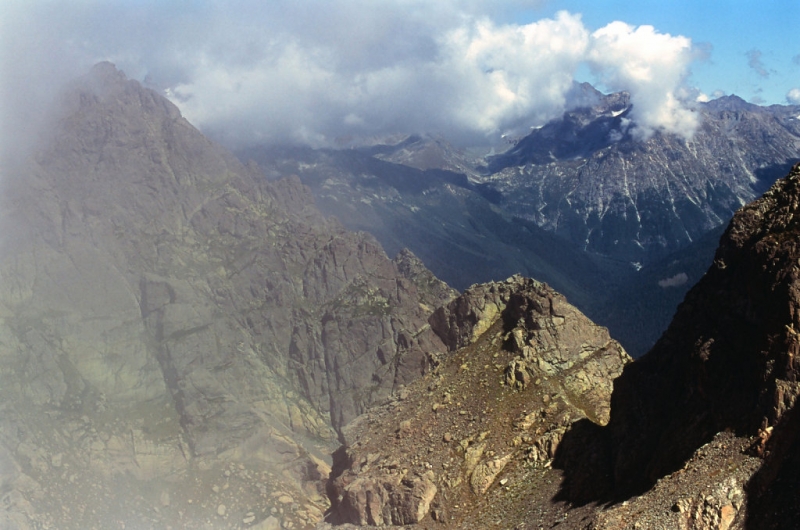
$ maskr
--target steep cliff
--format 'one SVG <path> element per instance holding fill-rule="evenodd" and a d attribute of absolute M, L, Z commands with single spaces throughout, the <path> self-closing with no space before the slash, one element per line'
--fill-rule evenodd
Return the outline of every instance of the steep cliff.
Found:
<path fill-rule="evenodd" d="M 627 367 L 615 383 L 609 424 L 589 438 L 574 431 L 566 433 L 561 446 L 607 451 L 612 476 L 606 476 L 581 463 L 581 458 L 561 458 L 565 477 L 558 497 L 577 502 L 583 500 L 612 501 L 593 515 L 591 529 L 677 528 L 707 530 L 795 528 L 800 510 L 798 474 L 800 467 L 800 425 L 796 399 L 800 393 L 797 334 L 799 297 L 800 227 L 796 221 L 800 204 L 800 165 L 796 165 L 787 177 L 780 180 L 758 200 L 739 210 L 723 235 L 712 266 L 687 295 L 668 330 L 649 353 Z M 585 484 L 605 483 L 595 494 L 581 498 Z"/>
<path fill-rule="evenodd" d="M 774 476 L 797 465 L 793 461 L 799 432 L 795 403 L 800 393 L 797 332 L 800 312 L 800 226 L 796 220 L 800 206 L 800 164 L 786 178 L 777 182 L 763 197 L 738 211 L 723 237 L 711 268 L 688 294 L 666 333 L 649 353 L 627 369 L 618 380 L 613 398 L 609 429 L 614 440 L 616 488 L 621 492 L 640 492 L 660 478 L 680 468 L 698 446 L 710 441 L 717 432 L 728 430 L 742 436 L 759 436 L 752 451 L 766 459 L 758 475 L 749 483 L 752 503 L 766 502 L 760 495 L 773 484 Z M 785 510 L 798 510 L 796 502 L 781 507 Z"/>
<path fill-rule="evenodd" d="M 265 184 L 257 168 L 246 167 L 194 129 L 171 103 L 104 63 L 68 89 L 49 141 L 25 166 L 5 175 L 0 259 L 0 478 L 10 509 L 5 528 L 105 528 L 143 524 L 195 528 L 273 520 L 300 527 L 318 520 L 327 503 L 313 484 L 328 472 L 324 459 L 336 440 L 335 430 L 429 368 L 429 353 L 445 349 L 426 321 L 433 308 L 454 295 L 408 253 L 391 262 L 371 235 L 349 232 L 317 211 L 307 189 L 295 178 Z"/>

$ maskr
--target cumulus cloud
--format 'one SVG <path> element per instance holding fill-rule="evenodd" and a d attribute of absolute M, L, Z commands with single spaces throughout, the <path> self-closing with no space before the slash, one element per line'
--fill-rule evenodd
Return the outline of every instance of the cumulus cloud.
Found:
<path fill-rule="evenodd" d="M 430 28 L 420 28 L 421 21 L 403 24 L 400 16 L 386 16 L 393 26 L 376 33 L 380 18 L 363 24 L 373 30 L 348 37 L 335 30 L 327 39 L 315 33 L 314 38 L 302 39 L 295 33 L 272 36 L 264 46 L 268 51 L 250 63 L 230 64 L 224 54 L 216 57 L 205 53 L 196 58 L 199 65 L 186 80 L 171 87 L 169 93 L 192 121 L 233 142 L 247 140 L 236 136 L 242 134 L 270 139 L 278 137 L 315 143 L 340 134 L 378 134 L 388 132 L 435 131 L 467 140 L 501 134 L 513 128 L 549 120 L 563 113 L 568 91 L 572 88 L 574 72 L 586 52 L 589 36 L 578 16 L 561 12 L 557 17 L 522 26 L 496 24 L 486 17 L 462 17 L 460 25 L 447 21 L 431 24 L 432 17 L 425 17 Z"/>
<path fill-rule="evenodd" d="M 568 91 L 572 88 L 575 70 L 585 55 L 589 39 L 589 35 L 578 16 L 560 12 L 557 17 L 522 26 L 496 26 L 487 20 L 481 20 L 468 27 L 455 30 L 446 35 L 442 48 L 445 52 L 440 66 L 445 75 L 457 81 L 451 88 L 458 91 L 458 99 L 452 102 L 453 118 L 464 126 L 481 131 L 493 132 L 518 125 L 521 120 L 538 124 L 551 119 L 563 111 Z"/>
<path fill-rule="evenodd" d="M 789 104 L 796 105 L 800 105 L 800 88 L 791 88 L 786 95 L 786 100 Z"/>
<path fill-rule="evenodd" d="M 575 73 L 581 65 L 589 64 L 609 89 L 630 91 L 634 106 L 632 116 L 642 137 L 659 130 L 690 136 L 697 121 L 684 102 L 694 99 L 684 85 L 691 62 L 697 58 L 689 39 L 660 33 L 650 26 L 632 27 L 617 21 L 592 33 L 577 14 L 564 13 L 526 25 L 499 22 L 496 13 L 526 5 L 531 1 L 428 0 L 315 0 L 297 1 L 215 0 L 191 4 L 158 2 L 112 3 L 95 0 L 43 6 L 12 1 L 15 23 L 4 17 L 3 30 L 15 44 L 2 66 L 20 79 L 13 91 L 21 95 L 27 86 L 54 86 L 53 78 L 81 72 L 97 61 L 110 60 L 132 77 L 164 92 L 194 124 L 231 146 L 257 142 L 306 142 L 323 146 L 339 136 L 423 132 L 440 133 L 461 143 L 479 143 L 508 132 L 519 133 L 558 116 L 581 95 L 574 87 Z"/>
<path fill-rule="evenodd" d="M 689 66 L 694 59 L 690 40 L 685 37 L 659 33 L 651 26 L 641 26 L 636 28 L 622 22 L 614 22 L 592 33 L 593 45 L 589 55 L 592 66 L 607 86 L 617 90 L 629 90 L 633 107 L 632 116 L 638 126 L 633 131 L 641 137 L 647 138 L 656 130 L 660 129 L 685 136 L 691 136 L 697 128 L 698 116 L 685 106 L 688 93 L 683 91 L 685 79 L 689 71 Z"/>

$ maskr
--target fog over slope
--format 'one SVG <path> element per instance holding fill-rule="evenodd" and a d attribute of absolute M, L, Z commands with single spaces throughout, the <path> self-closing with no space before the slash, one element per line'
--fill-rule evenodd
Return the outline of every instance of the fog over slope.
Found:
<path fill-rule="evenodd" d="M 51 141 L 34 152 L 15 179 L 5 178 L 0 211 L 3 243 L 0 255 L 0 514 L 0 528 L 12 530 L 167 527 L 218 528 L 236 519 L 304 527 L 320 518 L 327 505 L 320 492 L 326 457 L 335 446 L 336 429 L 427 369 L 429 353 L 444 349 L 427 327 L 427 315 L 452 295 L 449 289 L 435 278 L 408 252 L 391 262 L 371 235 L 350 233 L 317 211 L 308 192 L 297 178 L 268 182 L 194 129 L 168 100 L 128 79 L 109 63 L 101 63 L 61 98 L 64 104 Z"/>

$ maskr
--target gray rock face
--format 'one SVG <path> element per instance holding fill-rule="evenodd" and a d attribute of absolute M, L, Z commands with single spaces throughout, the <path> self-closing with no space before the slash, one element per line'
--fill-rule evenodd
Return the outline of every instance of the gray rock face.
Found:
<path fill-rule="evenodd" d="M 657 133 L 645 141 L 634 140 L 628 128 L 630 104 L 626 94 L 613 94 L 601 98 L 595 107 L 574 110 L 524 138 L 511 150 L 490 160 L 487 181 L 504 196 L 501 204 L 512 214 L 530 220 L 587 251 L 631 262 L 648 263 L 687 245 L 715 227 L 726 223 L 736 209 L 759 196 L 800 157 L 800 106 L 758 107 L 731 95 L 697 107 L 701 125 L 692 139 Z"/>
<path fill-rule="evenodd" d="M 605 425 L 609 418 L 609 404 L 615 379 L 631 360 L 619 344 L 610 338 L 606 329 L 593 323 L 550 287 L 534 280 L 515 276 L 505 281 L 474 286 L 430 317 L 431 326 L 452 352 L 439 358 L 435 369 L 400 392 L 395 400 L 372 409 L 344 428 L 345 444 L 336 452 L 327 492 L 331 500 L 330 523 L 383 526 L 443 523 L 448 528 L 486 528 L 500 520 L 512 527 L 529 518 L 521 514 L 530 506 L 519 500 L 532 493 L 537 499 L 537 513 L 552 500 L 543 491 L 542 475 L 550 470 L 567 430 L 576 425 Z M 514 480 L 514 495 L 507 493 Z"/>
<path fill-rule="evenodd" d="M 264 184 L 257 169 L 245 166 L 197 132 L 167 100 L 127 79 L 110 64 L 101 64 L 71 88 L 49 145 L 7 180 L 2 222 L 4 237 L 0 259 L 0 394 L 0 480 L 19 496 L 15 513 L 29 522 L 67 528 L 103 527 L 115 513 L 136 522 L 149 502 L 146 493 L 100 503 L 98 495 L 116 479 L 136 490 L 136 481 L 184 481 L 186 486 L 161 509 L 157 526 L 190 523 L 179 518 L 204 517 L 200 501 L 213 493 L 193 491 L 196 473 L 214 474 L 233 461 L 257 468 L 236 499 L 225 500 L 225 517 L 240 517 L 245 509 L 267 506 L 273 492 L 291 491 L 297 502 L 279 514 L 296 525 L 325 510 L 324 499 L 300 489 L 315 454 L 322 457 L 337 437 L 334 430 L 427 369 L 427 352 L 445 349 L 426 323 L 433 306 L 447 301 L 453 294 L 406 254 L 391 262 L 371 235 L 351 233 L 317 211 L 309 193 L 297 178 Z M 234 473 L 245 480 L 250 468 Z"/>

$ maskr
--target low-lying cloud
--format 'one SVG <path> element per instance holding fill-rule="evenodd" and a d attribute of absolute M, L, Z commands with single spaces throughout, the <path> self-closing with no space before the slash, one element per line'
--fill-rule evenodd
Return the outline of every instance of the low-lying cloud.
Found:
<path fill-rule="evenodd" d="M 361 0 L 254 1 L 186 3 L 110 3 L 86 0 L 74 4 L 38 6 L 12 2 L 3 9 L 3 84 L 10 71 L 14 80 L 2 95 L 7 102 L 31 96 L 31 87 L 51 87 L 69 71 L 76 75 L 97 61 L 110 60 L 132 77 L 164 92 L 194 124 L 230 146 L 262 142 L 304 142 L 323 146 L 341 137 L 420 132 L 439 133 L 460 143 L 484 143 L 505 134 L 520 134 L 562 114 L 571 105 L 576 71 L 587 65 L 607 88 L 632 93 L 634 130 L 643 138 L 658 130 L 690 136 L 698 124 L 689 107 L 693 93 L 685 86 L 690 67 L 697 56 L 689 38 L 664 34 L 649 26 L 633 27 L 618 21 L 591 32 L 579 15 L 560 11 L 554 18 L 521 25 L 491 18 L 509 2 L 395 0 L 380 2 Z M 16 21 L 24 17 L 26 24 L 7 22 L 12 10 Z"/>

